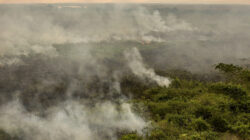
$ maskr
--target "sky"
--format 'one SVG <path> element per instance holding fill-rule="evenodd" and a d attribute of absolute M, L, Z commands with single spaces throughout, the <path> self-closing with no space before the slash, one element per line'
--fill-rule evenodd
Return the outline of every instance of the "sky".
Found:
<path fill-rule="evenodd" d="M 182 4 L 250 4 L 250 0 L 0 0 L 0 4 L 17 3 L 165 3 Z"/>

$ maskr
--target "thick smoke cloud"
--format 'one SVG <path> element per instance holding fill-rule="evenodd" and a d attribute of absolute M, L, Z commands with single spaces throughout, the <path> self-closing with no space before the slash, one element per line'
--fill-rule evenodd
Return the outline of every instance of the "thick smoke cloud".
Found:
<path fill-rule="evenodd" d="M 14 63 L 17 61 L 17 57 L 23 55 L 28 55 L 32 53 L 39 54 L 45 54 L 51 57 L 56 56 L 57 52 L 53 47 L 53 44 L 99 42 L 103 41 L 118 40 L 147 41 L 145 42 L 155 41 L 160 42 L 166 40 L 160 36 L 155 36 L 151 34 L 153 32 L 158 34 L 159 33 L 169 32 L 179 30 L 190 31 L 194 30 L 193 27 L 184 21 L 178 21 L 175 16 L 170 15 L 167 23 L 163 20 L 159 11 L 157 10 L 150 11 L 142 6 L 139 7 L 122 5 L 92 6 L 84 6 L 81 8 L 72 8 L 72 6 L 57 8 L 61 6 L 54 5 L 48 6 L 25 6 L 19 5 L 17 6 L 1 6 L 1 17 L 0 21 L 1 25 L 0 30 L 1 31 L 0 38 L 1 42 L 0 51 L 0 57 L 9 56 L 14 58 L 10 60 L 4 60 L 0 62 L 1 65 Z"/>
<path fill-rule="evenodd" d="M 0 52 L 1 84 L 0 128 L 9 134 L 29 140 L 54 140 L 71 139 L 75 140 L 86 139 L 91 140 L 112 139 L 116 140 L 119 132 L 124 131 L 130 132 L 135 131 L 142 134 L 143 129 L 147 126 L 147 121 L 135 113 L 127 102 L 127 98 L 123 94 L 120 87 L 121 74 L 122 72 L 120 67 L 113 67 L 107 62 L 110 58 L 105 57 L 106 53 L 99 53 L 94 43 L 125 40 L 127 41 L 144 40 L 144 38 L 156 40 L 155 37 L 146 35 L 151 32 L 162 32 L 168 29 L 158 11 L 150 12 L 143 7 L 134 9 L 127 14 L 128 7 L 111 6 L 112 10 L 108 10 L 109 6 L 93 7 L 84 11 L 72 11 L 72 7 L 65 7 L 59 8 L 55 5 L 49 6 L 24 6 L 20 5 L 14 6 L 1 6 L 1 17 Z M 156 75 L 153 77 L 144 76 L 155 80 Z M 100 12 L 98 8 L 104 8 Z M 128 62 L 117 62 L 124 64 Z M 160 83 L 159 79 L 155 82 Z M 106 21 L 104 17 L 108 18 Z M 96 25 L 92 24 L 93 21 Z"/>
<path fill-rule="evenodd" d="M 1 5 L 0 12 L 0 32 L 1 30 L 0 38 L 1 42 L 0 49 L 0 56 L 1 58 L 0 65 L 20 64 L 20 56 L 32 54 L 46 54 L 51 57 L 58 55 L 53 44 L 102 42 L 117 41 L 133 41 L 139 43 L 143 43 L 135 46 L 134 47 L 144 44 L 152 43 L 151 46 L 162 46 L 156 55 L 152 52 L 149 63 L 158 69 L 173 68 L 180 68 L 195 72 L 209 72 L 214 64 L 221 62 L 242 64 L 245 65 L 249 60 L 249 44 L 248 40 L 249 32 L 247 32 L 250 20 L 247 14 L 249 11 L 249 6 L 220 6 L 212 5 L 208 6 L 192 5 L 187 6 L 165 5 L 151 5 L 101 4 L 97 5 L 85 4 L 80 5 L 74 4 L 65 5 L 61 4 L 59 5 Z"/>
<path fill-rule="evenodd" d="M 120 87 L 121 73 L 118 69 L 110 67 L 110 69 L 108 64 L 104 64 L 91 52 L 93 48 L 90 46 L 72 46 L 69 49 L 61 48 L 63 50 L 58 50 L 56 57 L 49 57 L 46 55 L 27 56 L 20 58 L 23 63 L 22 65 L 16 65 L 4 66 L 1 70 L 2 76 L 0 85 L 4 88 L 1 89 L 0 124 L 0 128 L 13 136 L 19 136 L 23 139 L 32 140 L 43 140 L 41 139 L 56 140 L 68 139 L 79 140 L 83 139 L 94 140 L 111 139 L 116 140 L 119 132 L 124 131 L 130 132 L 135 131 L 142 134 L 143 129 L 147 127 L 148 122 L 135 113 L 132 109 L 131 104 L 128 103 L 122 92 Z M 9 83 L 6 79 L 12 79 Z"/>
<path fill-rule="evenodd" d="M 41 140 L 65 140 L 69 139 L 76 140 L 80 140 L 85 139 L 89 140 L 112 139 L 116 139 L 116 131 L 118 130 L 137 131 L 138 133 L 142 133 L 142 129 L 146 126 L 145 122 L 131 111 L 130 105 L 125 103 L 120 105 L 119 112 L 116 106 L 110 102 L 99 103 L 91 107 L 72 100 L 64 102 L 59 105 L 49 109 L 46 114 L 46 117 L 40 117 L 34 114 L 27 112 L 18 101 L 11 102 L 4 106 L 0 110 L 2 115 L 0 117 L 0 127 L 10 134 L 23 135 L 24 139 Z"/>

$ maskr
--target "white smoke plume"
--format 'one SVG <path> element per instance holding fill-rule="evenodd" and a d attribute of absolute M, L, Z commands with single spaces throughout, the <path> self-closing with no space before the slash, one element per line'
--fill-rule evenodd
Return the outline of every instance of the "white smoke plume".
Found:
<path fill-rule="evenodd" d="M 12 61 L 23 55 L 38 54 L 45 54 L 51 56 L 57 55 L 57 53 L 52 46 L 53 44 L 76 43 L 85 43 L 107 41 L 111 40 L 122 41 L 164 42 L 166 39 L 159 35 L 153 35 L 150 33 L 161 34 L 166 32 L 183 31 L 191 31 L 194 29 L 191 24 L 186 23 L 185 21 L 179 20 L 173 15 L 167 18 L 168 22 L 164 19 L 158 10 L 151 11 L 142 6 L 136 7 L 126 5 L 102 6 L 98 7 L 92 6 L 84 9 L 80 8 L 74 8 L 70 11 L 66 8 L 59 9 L 52 6 L 45 6 L 40 5 L 34 9 L 23 6 L 12 7 L 0 12 L 5 13 L 0 15 L 0 32 L 1 30 L 0 39 L 0 57 L 11 56 L 7 59 L 15 59 L 10 62 L 2 62 L 0 59 L 0 65 L 10 64 L 14 64 Z M 73 7 L 71 6 L 61 6 L 63 7 Z"/>
<path fill-rule="evenodd" d="M 149 68 L 148 68 L 144 65 L 142 57 L 140 53 L 137 48 L 132 48 L 132 49 L 127 51 L 124 53 L 125 57 L 127 60 L 129 68 L 131 69 L 134 74 L 142 78 L 147 78 L 155 82 L 160 86 L 163 86 L 168 87 L 171 82 L 169 78 L 164 77 L 157 75 L 153 69 Z"/>
<path fill-rule="evenodd" d="M 145 121 L 137 116 L 132 112 L 129 104 L 125 103 L 121 104 L 118 109 L 116 104 L 109 102 L 98 103 L 91 107 L 87 105 L 82 104 L 78 101 L 69 100 L 64 102 L 59 105 L 49 109 L 46 114 L 46 117 L 41 117 L 31 113 L 27 112 L 22 105 L 17 101 L 9 102 L 6 106 L 1 106 L 0 111 L 0 128 L 13 135 L 21 135 L 24 139 L 29 140 L 96 140 L 105 140 L 103 139 L 116 140 L 118 135 L 115 133 L 117 130 L 136 131 L 141 134 L 143 129 L 146 125 Z"/>
<path fill-rule="evenodd" d="M 95 49 L 88 45 L 79 45 L 63 46 L 57 50 L 53 47 L 33 46 L 31 53 L 34 57 L 28 55 L 23 58 L 24 64 L 20 66 L 16 64 L 9 67 L 5 66 L 0 70 L 10 74 L 1 74 L 0 84 L 4 89 L 8 89 L 8 84 L 4 82 L 11 77 L 16 80 L 11 81 L 10 85 L 17 85 L 22 88 L 10 86 L 13 91 L 20 91 L 19 101 L 7 98 L 5 94 L 0 92 L 0 129 L 11 135 L 20 137 L 26 140 L 70 140 L 117 140 L 120 132 L 130 132 L 135 131 L 142 134 L 145 127 L 147 127 L 147 121 L 141 117 L 132 110 L 132 105 L 126 102 L 126 97 L 124 97 L 120 87 L 120 74 L 114 69 L 110 68 L 108 64 L 101 63 L 103 59 L 99 60 L 97 56 L 91 52 Z M 9 96 L 13 95 L 11 91 L 7 91 Z M 42 52 L 43 55 L 37 55 L 38 52 Z M 18 61 L 14 63 L 22 63 Z"/>
<path fill-rule="evenodd" d="M 82 43 L 118 41 L 129 41 L 138 42 L 146 44 L 148 42 L 162 44 L 162 50 L 152 57 L 155 67 L 161 68 L 165 65 L 172 69 L 180 68 L 195 72 L 207 72 L 211 70 L 212 65 L 222 62 L 227 63 L 249 63 L 241 60 L 249 60 L 249 43 L 248 38 L 250 33 L 244 29 L 250 28 L 248 15 L 242 13 L 248 13 L 248 7 L 234 7 L 198 6 L 154 5 L 128 5 L 124 4 L 104 5 L 83 4 L 63 5 L 54 5 L 1 5 L 0 10 L 0 67 L 7 65 L 14 65 L 22 63 L 19 58 L 21 56 L 27 56 L 33 54 L 43 54 L 51 56 L 58 55 L 53 44 L 61 44 L 72 43 L 70 44 Z M 83 8 L 70 8 L 67 6 L 80 6 Z M 58 6 L 65 6 L 69 8 L 58 8 Z"/>

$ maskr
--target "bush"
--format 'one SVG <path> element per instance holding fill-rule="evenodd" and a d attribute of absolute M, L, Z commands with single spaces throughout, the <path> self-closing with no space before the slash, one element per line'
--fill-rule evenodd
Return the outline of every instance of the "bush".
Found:
<path fill-rule="evenodd" d="M 187 127 L 191 121 L 191 116 L 182 115 L 174 114 L 167 114 L 166 116 L 166 120 L 170 123 L 172 123 L 180 127 L 181 128 L 187 128 Z"/>
<path fill-rule="evenodd" d="M 167 136 L 165 132 L 162 131 L 164 130 L 156 129 L 154 130 L 153 130 L 148 138 L 150 140 L 166 140 L 167 138 Z"/>
<path fill-rule="evenodd" d="M 235 126 L 236 125 L 232 126 L 231 131 L 231 133 L 233 133 L 239 136 L 244 139 L 250 138 L 250 124 L 238 124 Z"/>
<path fill-rule="evenodd" d="M 228 80 L 234 82 L 248 85 L 250 81 L 250 73 L 249 69 L 245 69 L 239 66 L 238 66 L 231 64 L 225 64 L 221 63 L 219 64 L 214 68 L 217 69 L 222 72 L 227 76 Z"/>
<path fill-rule="evenodd" d="M 125 134 L 127 135 L 123 135 L 120 140 L 143 140 L 143 138 L 142 137 L 137 135 L 138 134 Z"/>
<path fill-rule="evenodd" d="M 10 135 L 5 132 L 1 130 L 0 131 L 0 140 L 12 140 Z"/>
<path fill-rule="evenodd" d="M 184 111 L 185 111 L 186 108 L 188 108 L 189 104 L 185 102 L 181 101 L 179 101 L 171 100 L 171 101 L 160 103 L 152 102 L 148 103 L 149 110 L 151 111 L 153 115 L 157 115 L 158 114 L 163 119 L 167 113 L 180 114 Z"/>
<path fill-rule="evenodd" d="M 226 132 L 228 129 L 228 122 L 224 119 L 221 117 L 217 116 L 213 116 L 210 121 L 210 123 L 212 127 L 215 131 L 222 132 Z"/>
<path fill-rule="evenodd" d="M 194 97 L 195 96 L 200 94 L 198 90 L 194 89 L 189 89 L 183 88 L 185 89 L 168 88 L 158 88 L 157 90 L 155 89 L 147 92 L 153 93 L 151 95 L 151 99 L 156 102 L 162 102 L 170 100 L 179 100 L 179 99 L 183 101 L 187 100 Z"/>
<path fill-rule="evenodd" d="M 202 140 L 202 136 L 201 138 L 200 134 L 196 133 L 196 134 L 191 135 L 189 139 L 192 140 Z"/>
<path fill-rule="evenodd" d="M 220 64 L 216 65 L 215 69 L 217 69 L 222 72 L 227 73 L 236 73 L 242 70 L 243 68 L 238 66 L 232 65 L 234 64 L 230 64 L 218 63 Z"/>
<path fill-rule="evenodd" d="M 217 93 L 221 93 L 231 97 L 235 99 L 241 99 L 242 97 L 247 95 L 246 91 L 242 89 L 242 87 L 236 85 L 228 84 L 218 83 L 216 84 L 212 84 L 210 89 L 212 90 L 210 91 Z"/>
<path fill-rule="evenodd" d="M 210 131 L 206 131 L 202 132 L 201 136 L 202 134 L 203 139 L 208 140 L 219 140 L 219 138 L 217 137 L 219 137 L 217 133 Z"/>
<path fill-rule="evenodd" d="M 177 78 L 175 79 L 171 82 L 170 87 L 175 88 L 181 88 L 181 81 Z"/>
<path fill-rule="evenodd" d="M 196 119 L 193 123 L 193 125 L 195 130 L 201 132 L 199 131 L 204 131 L 208 130 L 210 126 L 209 125 L 206 121 L 200 118 L 198 119 Z"/>
<path fill-rule="evenodd" d="M 235 113 L 244 113 L 242 112 L 246 113 L 250 113 L 250 101 L 249 99 L 243 100 L 245 99 L 234 102 L 230 103 L 229 106 L 230 110 Z"/>
<path fill-rule="evenodd" d="M 211 109 L 210 108 L 205 106 L 203 106 L 199 107 L 195 112 L 195 116 L 198 117 L 196 118 L 201 117 L 206 120 L 211 118 L 212 116 Z"/>

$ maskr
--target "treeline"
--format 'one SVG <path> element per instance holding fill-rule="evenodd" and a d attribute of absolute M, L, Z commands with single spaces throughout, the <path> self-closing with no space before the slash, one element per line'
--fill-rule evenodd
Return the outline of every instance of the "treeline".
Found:
<path fill-rule="evenodd" d="M 146 131 L 146 135 L 142 135 L 135 132 L 128 133 L 121 136 L 120 140 L 175 140 L 179 139 L 188 140 L 212 140 L 223 139 L 248 140 L 250 136 L 250 71 L 246 68 L 244 68 L 230 64 L 219 63 L 215 68 L 220 72 L 221 76 L 215 82 L 210 80 L 198 80 L 195 75 L 187 72 L 176 71 L 176 73 L 172 72 L 166 72 L 164 76 L 170 76 L 173 80 L 169 88 L 157 87 L 151 84 L 147 85 L 143 84 L 132 78 L 127 78 L 124 86 L 126 87 L 127 91 L 131 91 L 136 99 L 133 100 L 135 106 L 143 103 L 144 109 L 140 109 L 142 114 L 145 113 L 149 114 L 149 118 L 151 125 Z"/>

